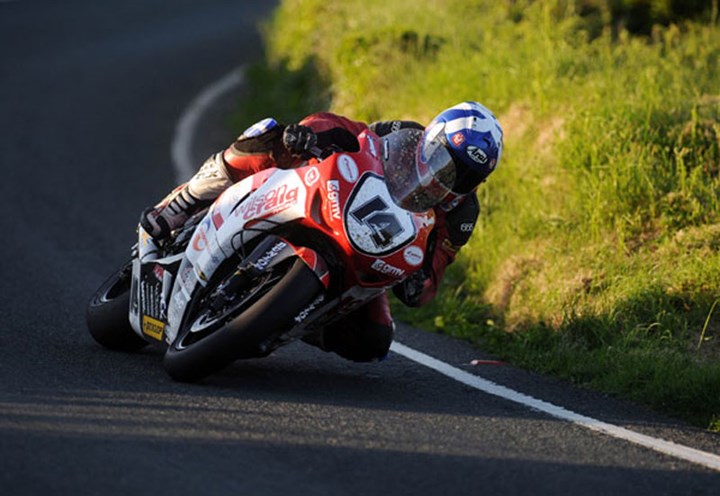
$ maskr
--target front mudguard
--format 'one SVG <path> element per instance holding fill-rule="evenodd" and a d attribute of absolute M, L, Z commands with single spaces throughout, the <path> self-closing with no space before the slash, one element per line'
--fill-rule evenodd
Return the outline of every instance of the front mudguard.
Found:
<path fill-rule="evenodd" d="M 328 289 L 330 282 L 330 272 L 327 263 L 315 250 L 305 247 L 297 247 L 285 239 L 271 234 L 265 238 L 254 248 L 250 254 L 243 259 L 239 266 L 239 271 L 254 274 L 258 274 L 284 261 L 294 257 L 303 261 L 316 276 L 325 289 Z"/>

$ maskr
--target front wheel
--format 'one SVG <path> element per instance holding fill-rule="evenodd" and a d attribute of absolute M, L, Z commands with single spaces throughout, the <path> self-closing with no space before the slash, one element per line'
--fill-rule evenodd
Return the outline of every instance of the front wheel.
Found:
<path fill-rule="evenodd" d="M 236 359 L 261 355 L 260 344 L 292 327 L 294 318 L 313 301 L 323 287 L 317 277 L 299 258 L 272 268 L 254 278 L 236 292 L 233 298 L 219 309 L 213 310 L 207 302 L 199 306 L 183 324 L 177 337 L 167 350 L 164 360 L 164 368 L 173 379 L 185 382 L 195 381 L 220 370 Z"/>
<path fill-rule="evenodd" d="M 129 262 L 104 282 L 92 297 L 88 305 L 86 313 L 86 320 L 88 329 L 93 338 L 100 344 L 105 347 L 113 350 L 130 352 L 138 350 L 146 346 L 147 342 L 137 335 L 130 326 L 129 317 L 129 312 L 131 277 L 131 270 L 132 264 Z"/>

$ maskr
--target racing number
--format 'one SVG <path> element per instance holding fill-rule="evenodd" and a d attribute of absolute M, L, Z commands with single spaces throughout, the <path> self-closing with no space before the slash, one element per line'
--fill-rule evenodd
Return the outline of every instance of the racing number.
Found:
<path fill-rule="evenodd" d="M 359 222 L 365 225 L 372 231 L 371 238 L 375 245 L 381 248 L 386 247 L 391 244 L 393 237 L 403 232 L 404 230 L 396 216 L 391 212 L 385 212 L 390 208 L 381 197 L 377 196 L 372 199 L 360 207 L 349 213 Z"/>

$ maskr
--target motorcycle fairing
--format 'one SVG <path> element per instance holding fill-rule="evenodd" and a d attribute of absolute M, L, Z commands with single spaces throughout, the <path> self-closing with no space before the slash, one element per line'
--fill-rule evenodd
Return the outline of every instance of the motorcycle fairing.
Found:
<path fill-rule="evenodd" d="M 412 214 L 395 205 L 382 179 L 383 170 L 373 135 L 364 133 L 359 136 L 361 152 L 336 154 L 321 162 L 290 170 L 268 169 L 247 178 L 228 188 L 213 204 L 194 230 L 177 268 L 169 297 L 164 297 L 166 310 L 164 340 L 170 344 L 175 338 L 191 300 L 199 287 L 207 284 L 224 261 L 239 253 L 244 262 L 259 264 L 261 271 L 280 256 L 298 256 L 312 269 L 327 289 L 329 272 L 318 254 L 306 247 L 295 247 L 281 238 L 269 235 L 268 230 L 292 222 L 304 228 L 317 230 L 336 241 L 344 263 L 345 279 L 339 294 L 298 316 L 305 326 L 323 313 L 318 307 L 338 307 L 339 314 L 351 311 L 403 279 L 421 266 L 428 234 L 434 223 L 432 211 L 422 214 Z M 150 312 L 144 326 L 150 337 L 157 338 L 163 312 Z M 259 236 L 277 239 L 262 252 L 263 240 L 250 255 L 245 252 L 249 242 Z M 141 336 L 143 324 L 139 311 L 131 322 Z M 136 259 L 133 281 L 140 281 L 141 275 L 139 264 Z M 148 260 L 153 258 L 151 242 L 147 246 Z"/>
<path fill-rule="evenodd" d="M 276 225 L 285 223 L 304 217 L 307 197 L 307 190 L 296 170 L 271 169 L 245 179 L 230 187 L 217 199 L 196 229 L 185 252 L 185 256 L 180 266 L 177 279 L 172 291 L 167 312 L 168 318 L 165 339 L 169 343 L 175 338 L 188 304 L 198 285 L 206 285 L 221 263 L 238 252 L 243 253 L 246 243 Z"/>
<path fill-rule="evenodd" d="M 133 261 L 129 318 L 131 326 L 136 333 L 143 337 L 161 341 L 164 334 L 167 317 L 168 303 L 171 289 L 182 255 L 175 255 L 161 259 L 150 259 L 143 263 L 137 259 Z"/>

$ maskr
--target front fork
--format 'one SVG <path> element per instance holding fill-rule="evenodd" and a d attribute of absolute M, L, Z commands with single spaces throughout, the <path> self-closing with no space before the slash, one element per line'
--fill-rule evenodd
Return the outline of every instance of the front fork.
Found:
<path fill-rule="evenodd" d="M 324 260 L 315 250 L 305 247 L 296 247 L 285 239 L 277 236 L 271 235 L 262 240 L 253 250 L 250 254 L 243 259 L 236 271 L 221 284 L 214 293 L 210 306 L 215 310 L 219 310 L 233 297 L 234 293 L 242 288 L 249 281 L 258 277 L 266 271 L 291 258 L 300 258 L 316 276 L 322 285 L 327 290 L 330 280 L 329 268 Z"/>
<path fill-rule="evenodd" d="M 285 239 L 278 236 L 271 235 L 263 239 L 248 256 L 243 259 L 238 268 L 238 272 L 256 276 L 265 271 L 292 257 L 300 258 L 317 277 L 326 290 L 330 282 L 330 274 L 328 266 L 324 259 L 313 249 L 305 247 L 296 247 Z"/>

